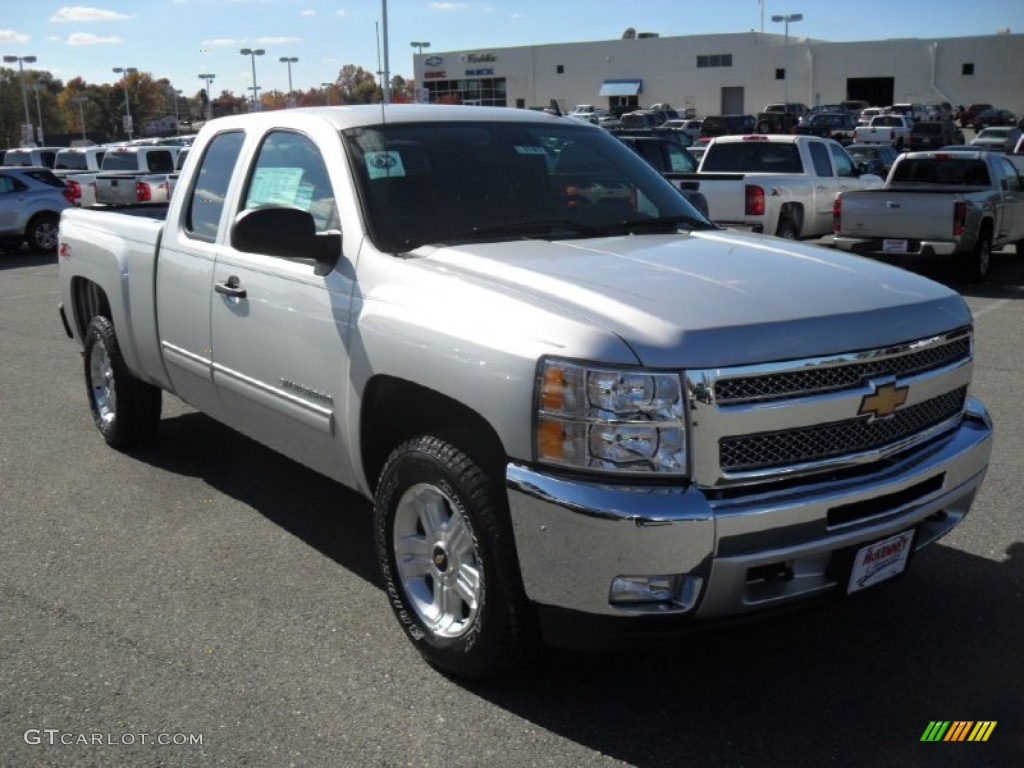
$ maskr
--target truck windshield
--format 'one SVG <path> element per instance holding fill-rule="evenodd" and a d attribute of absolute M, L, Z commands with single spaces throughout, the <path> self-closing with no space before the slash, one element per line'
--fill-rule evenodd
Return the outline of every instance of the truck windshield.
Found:
<path fill-rule="evenodd" d="M 404 252 L 425 244 L 449 244 L 529 238 L 552 239 L 713 227 L 678 191 L 629 148 L 604 131 L 561 121 L 548 124 L 473 121 L 442 123 L 401 123 L 351 129 L 343 133 L 373 241 L 384 252 Z"/>

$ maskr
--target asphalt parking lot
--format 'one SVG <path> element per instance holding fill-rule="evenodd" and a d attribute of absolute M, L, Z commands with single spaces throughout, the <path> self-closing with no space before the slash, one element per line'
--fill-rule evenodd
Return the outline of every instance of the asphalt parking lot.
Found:
<path fill-rule="evenodd" d="M 56 259 L 20 253 L 0 259 L 0 520 L 0 659 L 0 765 L 377 766 L 1019 766 L 1024 752 L 1024 517 L 1024 335 L 1024 256 L 999 252 L 985 288 L 959 286 L 975 314 L 977 354 L 973 390 L 992 411 L 998 431 L 989 475 L 966 522 L 915 561 L 908 575 L 848 601 L 819 606 L 781 618 L 618 653 L 548 652 L 516 678 L 487 686 L 458 683 L 427 667 L 399 632 L 379 583 L 371 543 L 369 503 L 167 397 L 159 442 L 147 450 L 128 455 L 105 448 L 87 412 L 78 349 L 64 336 L 56 314 Z M 996 721 L 985 743 L 921 743 L 922 733 L 935 720 Z"/>

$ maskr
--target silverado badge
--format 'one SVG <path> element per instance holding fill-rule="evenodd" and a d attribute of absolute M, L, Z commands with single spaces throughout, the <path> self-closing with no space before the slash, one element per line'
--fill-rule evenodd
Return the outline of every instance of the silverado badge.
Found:
<path fill-rule="evenodd" d="M 907 401 L 909 387 L 899 387 L 894 383 L 888 383 L 877 387 L 873 393 L 864 397 L 861 402 L 858 415 L 870 415 L 874 418 L 883 418 L 891 415 Z"/>

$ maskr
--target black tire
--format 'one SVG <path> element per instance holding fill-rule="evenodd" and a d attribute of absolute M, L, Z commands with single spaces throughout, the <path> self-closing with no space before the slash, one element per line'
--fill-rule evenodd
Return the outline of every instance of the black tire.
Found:
<path fill-rule="evenodd" d="M 758 132 L 762 134 L 770 134 L 772 131 L 772 124 L 767 121 L 762 121 L 758 126 Z"/>
<path fill-rule="evenodd" d="M 795 240 L 799 238 L 799 227 L 791 216 L 785 215 L 780 220 L 775 233 L 776 237 Z"/>
<path fill-rule="evenodd" d="M 1015 244 L 1015 253 L 1018 255 L 1024 255 L 1024 240 L 1018 240 Z"/>
<path fill-rule="evenodd" d="M 30 220 L 26 230 L 25 238 L 31 251 L 43 253 L 56 253 L 58 238 L 59 216 L 51 212 L 38 213 Z"/>
<path fill-rule="evenodd" d="M 162 390 L 132 376 L 123 359 L 111 321 L 103 316 L 95 316 L 85 332 L 84 359 L 84 372 L 90 409 L 97 427 L 108 444 L 116 448 L 126 448 L 146 442 L 154 436 L 159 424 L 162 401 Z"/>
<path fill-rule="evenodd" d="M 979 235 L 974 251 L 962 257 L 961 267 L 961 276 L 966 283 L 973 284 L 980 284 L 985 282 L 989 275 L 991 265 L 992 251 L 991 234 L 986 230 Z"/>
<path fill-rule="evenodd" d="M 374 505 L 374 533 L 378 558 L 391 606 L 406 635 L 429 663 L 453 675 L 479 679 L 501 675 L 514 667 L 528 646 L 529 606 L 522 588 L 508 508 L 495 461 L 479 460 L 488 453 L 478 446 L 465 451 L 441 437 L 426 435 L 406 441 L 391 454 L 382 471 Z"/>

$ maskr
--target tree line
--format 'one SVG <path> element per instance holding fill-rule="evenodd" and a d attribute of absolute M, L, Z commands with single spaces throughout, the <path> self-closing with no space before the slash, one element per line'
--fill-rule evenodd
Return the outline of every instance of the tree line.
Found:
<path fill-rule="evenodd" d="M 44 143 L 63 145 L 84 137 L 98 142 L 128 139 L 124 124 L 126 93 L 135 136 L 175 134 L 173 120 L 169 129 L 143 130 L 152 121 L 177 115 L 179 122 L 187 128 L 201 122 L 209 115 L 216 117 L 248 111 L 249 97 L 224 90 L 214 97 L 201 88 L 189 95 L 175 88 L 167 78 L 156 78 L 149 72 L 131 71 L 112 84 L 92 84 L 77 76 L 65 83 L 46 70 L 24 69 L 24 83 L 18 69 L 0 67 L 0 149 L 21 146 L 27 99 L 28 115 L 38 138 L 38 124 L 42 124 Z M 261 109 L 268 110 L 297 106 L 379 103 L 383 98 L 382 90 L 373 74 L 358 66 L 344 65 L 330 86 L 286 93 L 278 90 L 263 91 L 260 95 Z M 391 101 L 396 102 L 413 101 L 413 82 L 396 75 L 391 82 Z"/>

